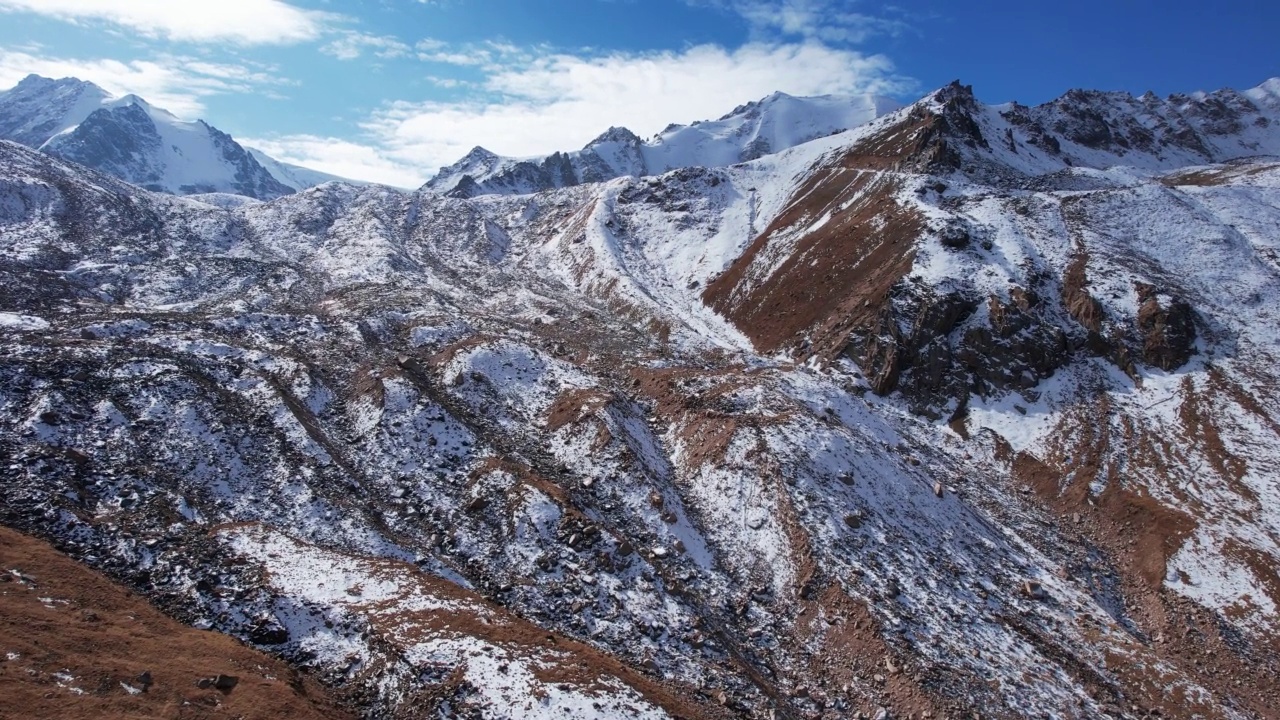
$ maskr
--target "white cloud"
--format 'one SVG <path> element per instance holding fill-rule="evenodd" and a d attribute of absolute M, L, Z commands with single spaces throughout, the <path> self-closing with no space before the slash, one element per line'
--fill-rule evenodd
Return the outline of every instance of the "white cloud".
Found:
<path fill-rule="evenodd" d="M 417 188 L 426 180 L 426 173 L 421 168 L 391 157 L 385 149 L 337 138 L 302 134 L 258 138 L 238 139 L 243 145 L 255 148 L 280 161 L 303 166 L 349 179 L 368 181 L 404 188 Z"/>
<path fill-rule="evenodd" d="M 204 111 L 203 97 L 232 93 L 261 92 L 264 87 L 288 84 L 269 68 L 237 64 L 216 63 L 187 57 L 163 56 L 148 60 L 119 61 L 112 59 L 92 59 L 88 60 L 57 58 L 36 55 L 26 51 L 0 48 L 0 88 L 10 88 L 27 75 L 33 73 L 53 78 L 74 77 L 97 84 L 113 95 L 136 94 L 158 107 L 166 109 L 183 118 L 194 119 Z"/>
<path fill-rule="evenodd" d="M 336 38 L 322 47 L 320 51 L 343 60 L 352 60 L 358 58 L 366 51 L 373 53 L 377 58 L 390 59 L 408 56 L 411 50 L 409 46 L 393 37 L 353 31 L 344 31 Z"/>
<path fill-rule="evenodd" d="M 432 39 L 416 48 L 420 53 L 488 55 L 477 68 L 484 76 L 476 85 L 433 76 L 426 78 L 435 86 L 461 88 L 467 95 L 454 102 L 388 103 L 361 125 L 367 135 L 359 141 L 309 135 L 285 135 L 245 141 L 278 159 L 346 177 L 402 187 L 418 187 L 440 167 L 455 161 L 477 144 L 509 156 L 532 156 L 581 147 L 612 125 L 626 126 L 643 136 L 654 134 L 671 123 L 718 117 L 739 105 L 779 90 L 796 95 L 876 93 L 899 94 L 916 90 L 914 82 L 896 75 L 888 58 L 832 48 L 816 42 L 785 45 L 754 43 L 732 51 L 709 44 L 680 52 L 620 53 L 589 57 L 487 44 L 457 48 Z"/>
<path fill-rule="evenodd" d="M 427 38 L 416 42 L 415 49 L 418 59 L 425 62 L 466 67 L 478 67 L 491 72 L 513 65 L 531 62 L 537 57 L 539 52 L 546 53 L 546 47 L 523 48 L 506 43 L 491 41 L 453 45 L 434 38 Z"/>
<path fill-rule="evenodd" d="M 900 19 L 855 11 L 856 0 L 689 0 L 692 4 L 709 5 L 726 9 L 741 15 L 756 31 L 790 37 L 799 37 L 833 43 L 860 43 L 875 35 L 899 35 L 910 27 Z"/>
<path fill-rule="evenodd" d="M 147 37 L 196 42 L 228 42 L 245 45 L 266 44 L 286 44 L 316 39 L 323 33 L 327 24 L 339 16 L 332 14 L 302 9 L 279 0 L 67 0 L 0 0 L 0 12 L 31 12 L 69 22 L 99 21 L 130 29 Z"/>
<path fill-rule="evenodd" d="M 393 103 L 379 110 L 364 126 L 385 157 L 404 167 L 430 172 L 459 158 L 475 145 L 482 145 L 503 155 L 528 156 L 581 147 L 612 125 L 626 126 L 644 137 L 657 132 L 670 123 L 718 117 L 738 105 L 780 91 L 796 95 L 864 92 L 898 94 L 914 90 L 914 83 L 896 75 L 888 58 L 827 47 L 817 42 L 787 45 L 751 44 L 732 51 L 708 44 L 683 51 L 583 57 L 565 54 L 541 55 L 524 64 L 491 70 L 481 85 L 485 95 L 453 102 Z M 450 52 L 448 47 L 434 47 L 433 52 Z"/>

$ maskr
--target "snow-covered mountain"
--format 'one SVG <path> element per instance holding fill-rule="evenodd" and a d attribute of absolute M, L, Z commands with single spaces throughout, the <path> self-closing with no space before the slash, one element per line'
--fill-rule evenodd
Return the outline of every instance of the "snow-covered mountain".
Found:
<path fill-rule="evenodd" d="M 1280 688 L 1280 234 L 1280 138 L 1273 80 L 1255 90 L 1157 99 L 1078 91 L 1038 108 L 984 105 L 958 83 L 852 129 L 739 163 L 470 198 L 329 183 L 268 202 L 223 203 L 157 194 L 14 143 L 0 142 L 0 494 L 0 518 L 129 585 L 176 619 L 236 636 L 314 676 L 358 716 L 807 718 L 854 717 L 1271 718 Z M 91 686 L 73 670 L 24 656 L 5 661 L 36 682 Z M 42 608 L 78 622 L 83 608 L 43 594 Z"/>
<path fill-rule="evenodd" d="M 0 93 L 0 137 L 35 148 L 41 147 L 53 137 L 72 129 L 110 100 L 111 96 L 97 85 L 72 78 L 55 80 L 35 75 L 29 75 L 13 88 Z"/>
<path fill-rule="evenodd" d="M 264 200 L 279 197 L 301 188 L 341 179 L 278 162 L 246 150 L 228 135 L 201 120 L 186 122 L 134 95 L 114 98 L 94 84 L 71 78 L 56 80 L 30 75 L 9 91 L 0 93 L 0 138 L 11 140 L 107 173 L 150 190 L 177 194 L 230 193 Z"/>
<path fill-rule="evenodd" d="M 799 98 L 776 92 L 765 99 L 743 105 L 716 121 L 697 122 L 688 126 L 672 125 L 646 142 L 625 128 L 611 128 L 579 151 L 555 153 L 544 158 L 520 159 L 500 157 L 478 146 L 456 164 L 442 169 L 425 187 L 437 192 L 465 198 L 483 194 L 524 194 L 581 184 L 603 182 L 617 177 L 657 175 L 683 167 L 722 167 L 759 158 L 819 138 L 856 127 L 902 106 L 890 98 L 875 96 L 827 96 Z"/>

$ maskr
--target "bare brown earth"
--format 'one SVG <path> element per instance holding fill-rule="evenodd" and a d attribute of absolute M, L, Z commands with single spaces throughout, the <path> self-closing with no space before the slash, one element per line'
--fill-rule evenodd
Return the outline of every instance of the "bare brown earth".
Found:
<path fill-rule="evenodd" d="M 1225 185 L 1240 178 L 1260 175 L 1276 167 L 1273 163 L 1246 160 L 1212 168 L 1180 170 L 1163 177 L 1162 183 L 1169 187 L 1188 186 L 1207 187 Z"/>
<path fill-rule="evenodd" d="M 1176 469 L 1168 464 L 1179 444 L 1195 438 L 1204 443 L 1224 483 L 1238 483 L 1242 460 L 1227 453 L 1208 414 L 1197 410 L 1206 400 L 1188 386 L 1179 424 L 1158 436 L 1122 421 L 1122 435 L 1098 420 L 1116 415 L 1103 394 L 1091 405 L 1084 403 L 1065 418 L 1055 434 L 1062 444 L 1042 458 L 1023 453 L 1007 455 L 1014 477 L 1034 490 L 1038 498 L 1061 518 L 1061 528 L 1103 551 L 1109 563 L 1119 571 L 1120 612 L 1133 623 L 1141 654 L 1161 660 L 1211 691 L 1213 699 L 1164 694 L 1173 673 L 1162 674 L 1154 662 L 1133 663 L 1118 655 L 1106 662 L 1124 684 L 1123 692 L 1132 706 L 1155 709 L 1167 718 L 1220 717 L 1223 701 L 1261 718 L 1280 718 L 1280 710 L 1270 699 L 1280 696 L 1279 676 L 1280 639 L 1246 640 L 1232 630 L 1227 619 L 1168 590 L 1163 583 L 1168 561 L 1197 527 L 1193 516 L 1157 501 L 1134 477 L 1166 477 Z M 1260 591 L 1280 599 L 1280 576 L 1255 550 L 1231 543 L 1226 550 L 1241 557 L 1259 579 Z M 1090 496 L 1089 485 L 1099 479 L 1107 484 L 1102 494 Z M 1096 569 L 1087 565 L 1069 570 L 1086 578 Z M 1196 507 L 1196 498 L 1187 497 L 1188 507 Z"/>
<path fill-rule="evenodd" d="M 187 627 L 165 616 L 142 599 L 40 541 L 0 527 L 0 676 L 0 719 L 158 718 L 296 718 L 302 720 L 334 720 L 353 717 L 335 704 L 320 685 L 279 660 L 245 646 L 229 636 Z M 230 691 L 197 688 L 197 680 L 221 674 L 239 677 L 239 683 Z M 150 673 L 152 685 L 143 692 L 142 673 Z"/>
<path fill-rule="evenodd" d="M 726 272 L 708 285 L 702 299 L 731 320 L 764 351 L 798 345 L 806 333 L 812 334 L 813 354 L 832 356 L 843 349 L 851 332 L 873 326 L 889 299 L 889 291 L 910 269 L 914 256 L 914 241 L 924 229 L 923 219 L 897 202 L 894 196 L 903 188 L 897 176 L 887 170 L 918 151 L 931 126 L 927 119 L 894 127 L 855 146 L 840 161 L 815 173 L 795 194 L 787 207 Z M 780 238 L 803 233 L 783 264 L 766 277 L 754 276 L 768 266 L 771 251 Z M 831 212 L 831 219 L 815 231 L 804 233 L 804 227 L 815 223 Z"/>

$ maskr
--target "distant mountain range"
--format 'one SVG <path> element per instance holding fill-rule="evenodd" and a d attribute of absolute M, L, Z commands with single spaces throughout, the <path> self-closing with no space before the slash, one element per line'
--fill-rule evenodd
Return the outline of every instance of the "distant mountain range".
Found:
<path fill-rule="evenodd" d="M 478 146 L 456 163 L 441 170 L 425 187 L 457 198 L 487 194 L 524 194 L 629 176 L 636 177 L 658 175 L 674 169 L 690 167 L 724 167 L 784 150 L 809 141 L 854 128 L 901 107 L 895 99 L 877 96 L 827 96 L 799 98 L 777 92 L 761 100 L 743 105 L 716 121 L 699 122 L 686 126 L 673 124 L 647 142 L 626 128 L 611 128 L 582 149 L 529 159 L 502 157 Z"/>
<path fill-rule="evenodd" d="M 9 91 L 0 93 L 0 139 L 7 139 L 110 174 L 146 189 L 181 195 L 209 193 L 231 193 L 266 201 L 329 181 L 351 182 L 342 178 L 276 161 L 263 153 L 243 147 L 230 136 L 202 120 L 186 122 L 134 95 L 115 98 L 97 85 L 73 78 L 51 79 L 31 74 Z"/>

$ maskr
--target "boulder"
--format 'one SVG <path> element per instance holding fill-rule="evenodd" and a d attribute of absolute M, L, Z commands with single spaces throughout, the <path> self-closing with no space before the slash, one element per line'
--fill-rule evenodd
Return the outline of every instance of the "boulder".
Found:
<path fill-rule="evenodd" d="M 1040 583 L 1033 580 L 1024 580 L 1022 587 L 1023 594 L 1032 599 L 1037 600 L 1044 600 L 1049 596 Z"/>

